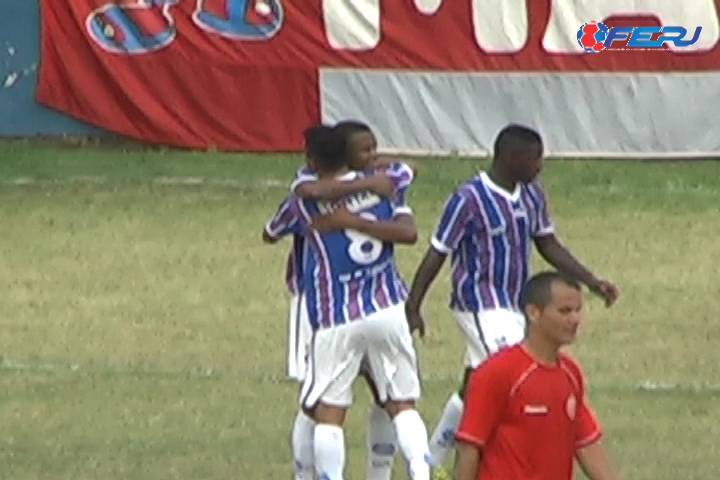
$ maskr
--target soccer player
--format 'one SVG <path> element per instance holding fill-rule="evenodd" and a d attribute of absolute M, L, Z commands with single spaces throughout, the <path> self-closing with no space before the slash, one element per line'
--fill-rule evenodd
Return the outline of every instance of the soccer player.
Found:
<path fill-rule="evenodd" d="M 572 480 L 575 458 L 589 480 L 617 480 L 617 476 L 600 441 L 601 429 L 586 399 L 584 376 L 578 364 L 560 351 L 562 347 L 573 342 L 582 320 L 583 297 L 579 283 L 556 272 L 542 272 L 532 277 L 526 285 L 521 303 L 527 323 L 527 334 L 522 343 L 495 354 L 471 374 L 466 394 L 466 406 L 456 435 L 457 445 L 455 480 Z"/>
<path fill-rule="evenodd" d="M 297 229 L 292 235 L 292 243 L 286 264 L 286 286 L 291 296 L 290 312 L 288 334 L 288 363 L 287 367 L 288 377 L 303 383 L 305 376 L 305 367 L 306 347 L 311 335 L 310 325 L 306 315 L 302 293 L 302 268 L 305 247 L 303 235 Z M 305 130 L 304 135 L 306 165 L 313 165 L 313 152 L 319 140 L 328 128 L 323 125 L 314 125 Z M 276 236 L 266 228 L 263 235 L 268 243 L 274 243 Z M 288 209 L 288 202 L 282 202 L 281 208 Z M 276 216 L 288 215 L 286 213 L 276 212 Z"/>
<path fill-rule="evenodd" d="M 368 125 L 354 120 L 347 120 L 335 125 L 335 130 L 346 138 L 348 150 L 348 161 L 351 169 L 363 171 L 374 171 L 373 175 L 368 177 L 362 176 L 352 180 L 340 180 L 333 178 L 320 179 L 311 164 L 297 172 L 291 186 L 293 193 L 302 198 L 321 200 L 337 200 L 348 194 L 356 193 L 369 189 L 380 195 L 391 197 L 394 191 L 405 191 L 415 178 L 417 168 L 411 164 L 378 157 L 376 137 Z M 373 395 L 375 402 L 368 415 L 366 440 L 367 450 L 366 480 L 390 480 L 392 472 L 393 460 L 398 447 L 393 424 L 377 395 L 377 389 L 370 378 L 365 362 L 359 372 L 365 379 Z M 325 230 L 349 228 L 354 219 L 350 218 L 348 212 L 341 209 L 329 215 L 316 219 L 315 226 Z M 308 442 L 308 433 L 312 425 L 309 419 L 300 411 L 296 420 L 293 437 L 294 444 L 300 445 Z M 300 458 L 297 464 L 308 464 L 309 458 Z M 302 452 L 308 449 L 293 448 L 302 457 Z M 404 202 L 404 198 L 394 200 Z"/>
<path fill-rule="evenodd" d="M 288 377 L 298 381 L 300 385 L 305 381 L 307 348 L 312 332 L 305 305 L 303 290 L 303 268 L 306 251 L 305 239 L 296 222 L 292 223 L 287 220 L 292 217 L 289 199 L 286 198 L 279 206 L 273 218 L 267 222 L 263 232 L 263 242 L 274 244 L 285 234 L 292 234 L 292 243 L 286 265 L 286 286 L 291 295 L 288 335 L 288 354 L 287 367 Z M 299 410 L 292 427 L 290 438 L 295 480 L 310 480 L 314 478 L 314 466 L 312 436 L 315 424 L 305 413 Z M 305 158 L 308 169 L 314 166 L 314 156 L 321 138 L 331 129 L 324 125 L 313 125 L 304 131 Z"/>
<path fill-rule="evenodd" d="M 427 431 L 413 404 L 421 393 L 412 338 L 404 318 L 403 302 L 407 292 L 393 260 L 393 243 L 415 243 L 417 236 L 414 221 L 403 201 L 404 191 L 397 190 L 394 202 L 367 191 L 344 198 L 335 214 L 323 220 L 330 231 L 322 232 L 312 228 L 315 217 L 332 211 L 332 203 L 293 197 L 289 199 L 297 216 L 285 223 L 299 222 L 305 232 L 313 268 L 305 268 L 304 282 L 308 315 L 314 331 L 309 354 L 308 375 L 303 386 L 301 405 L 316 421 L 314 436 L 315 466 L 320 479 L 342 480 L 345 452 L 342 426 L 346 411 L 352 402 L 352 385 L 360 370 L 361 363 L 366 360 L 380 400 L 393 419 L 399 446 L 407 460 L 412 478 L 425 480 L 430 477 L 427 461 Z M 343 157 L 346 145 L 345 136 L 335 132 L 318 152 L 317 173 L 320 179 L 338 178 L 348 181 L 366 174 L 348 170 Z M 351 229 L 336 231 L 333 221 L 351 222 Z"/>
<path fill-rule="evenodd" d="M 287 369 L 289 378 L 295 379 L 302 385 L 305 379 L 307 350 L 312 331 L 306 310 L 303 292 L 303 266 L 306 253 L 305 241 L 297 223 L 288 224 L 288 219 L 291 215 L 289 199 L 285 199 L 278 208 L 273 218 L 265 226 L 262 239 L 267 243 L 275 243 L 286 233 L 292 235 L 292 244 L 286 264 L 286 286 L 291 295 L 288 335 L 288 354 Z M 391 420 L 381 406 L 377 406 L 369 414 L 368 443 L 368 468 L 367 480 L 389 480 L 392 469 L 392 459 L 396 448 L 395 431 Z M 294 421 L 290 437 L 290 442 L 296 480 L 314 479 L 313 434 L 316 422 L 300 409 Z M 357 180 L 343 183 L 338 181 L 321 182 L 320 188 L 339 198 L 346 194 L 361 192 L 368 189 L 391 197 L 396 188 L 404 188 L 403 178 L 397 178 L 394 183 L 383 174 Z M 306 167 L 302 172 L 314 172 L 314 157 L 322 137 L 332 130 L 326 125 L 313 125 L 304 132 Z M 321 220 L 327 228 L 342 228 L 341 219 L 338 212 Z M 318 183 L 307 177 L 300 184 L 309 189 L 316 188 Z M 375 397 L 374 384 L 368 382 Z"/>
<path fill-rule="evenodd" d="M 543 145 L 540 135 L 532 129 L 518 125 L 509 125 L 500 131 L 495 141 L 492 167 L 463 184 L 450 195 L 425 255 L 415 275 L 406 307 L 411 330 L 417 329 L 423 337 L 425 325 L 421 313 L 421 305 L 429 287 L 436 277 L 448 254 L 452 256 L 450 308 L 466 342 L 465 375 L 460 390 L 450 397 L 430 441 L 431 462 L 434 467 L 441 465 L 448 451 L 454 447 L 454 435 L 463 407 L 463 396 L 468 374 L 491 354 L 504 347 L 517 343 L 523 338 L 525 321 L 519 310 L 520 292 L 528 277 L 530 249 L 532 242 L 546 261 L 561 271 L 572 275 L 604 298 L 608 307 L 617 300 L 618 289 L 611 283 L 598 278 L 574 258 L 556 237 L 544 191 L 536 179 L 542 168 Z"/>

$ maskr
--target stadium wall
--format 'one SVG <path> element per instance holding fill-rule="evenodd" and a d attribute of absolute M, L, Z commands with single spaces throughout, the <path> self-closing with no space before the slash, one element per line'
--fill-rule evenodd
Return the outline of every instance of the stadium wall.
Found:
<path fill-rule="evenodd" d="M 101 0 L 45 1 L 29 0 L 2 4 L 0 13 L 0 136 L 62 135 L 103 135 L 109 131 L 142 141 L 183 147 L 254 151 L 296 151 L 302 149 L 302 131 L 309 123 L 354 118 L 367 121 L 377 129 L 381 149 L 389 153 L 487 155 L 496 132 L 506 123 L 518 122 L 537 127 L 545 137 L 551 155 L 607 157 L 708 157 L 720 153 L 720 138 L 711 132 L 720 99 L 719 0 L 638 0 L 631 9 L 625 0 L 579 0 L 572 2 L 509 0 L 411 0 L 394 2 L 342 0 Z M 598 48 L 612 26 L 684 25 L 691 36 L 699 24 L 703 31 L 694 45 L 651 50 L 627 48 L 626 40 L 606 52 L 580 45 L 580 35 L 599 18 L 606 24 L 592 36 Z"/>
<path fill-rule="evenodd" d="M 40 20 L 37 0 L 4 1 L 0 5 L 0 137 L 24 137 L 42 135 L 102 135 L 103 131 L 88 124 L 80 122 L 66 115 L 38 104 L 35 100 L 35 88 L 37 81 L 39 58 L 39 32 Z"/>

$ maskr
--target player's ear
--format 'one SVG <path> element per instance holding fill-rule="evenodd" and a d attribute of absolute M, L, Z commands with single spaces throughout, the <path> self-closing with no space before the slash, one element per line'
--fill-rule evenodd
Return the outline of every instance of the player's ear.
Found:
<path fill-rule="evenodd" d="M 534 304 L 530 303 L 525 307 L 525 314 L 528 325 L 533 324 L 537 324 L 538 321 L 542 312 L 539 306 Z"/>

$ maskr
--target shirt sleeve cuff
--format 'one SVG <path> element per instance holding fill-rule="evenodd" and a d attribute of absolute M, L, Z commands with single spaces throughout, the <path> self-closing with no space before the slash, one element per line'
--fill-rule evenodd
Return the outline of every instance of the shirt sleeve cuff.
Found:
<path fill-rule="evenodd" d="M 484 447 L 486 443 L 485 441 L 465 432 L 458 432 L 455 434 L 455 438 L 457 441 L 467 443 L 479 447 Z"/>
<path fill-rule="evenodd" d="M 295 191 L 298 186 L 303 183 L 310 182 L 317 180 L 318 179 L 314 176 L 310 175 L 301 175 L 292 181 L 292 182 L 290 186 L 290 190 L 293 195 Z"/>
<path fill-rule="evenodd" d="M 413 168 L 408 163 L 404 162 L 403 163 L 403 167 L 406 171 L 408 175 L 408 180 L 407 178 L 408 183 L 412 183 L 414 180 L 415 176 L 415 172 Z"/>
<path fill-rule="evenodd" d="M 555 230 L 554 226 L 547 226 L 549 227 L 542 228 L 537 232 L 535 233 L 535 237 L 539 237 L 552 235 L 555 234 Z"/>
<path fill-rule="evenodd" d="M 412 215 L 412 212 L 413 213 L 411 208 L 407 206 L 399 206 L 401 207 L 396 207 L 393 212 L 394 217 L 395 216 L 400 215 Z"/>
<path fill-rule="evenodd" d="M 442 254 L 446 254 L 450 253 L 452 249 L 447 246 L 435 237 L 431 237 L 431 246 L 437 251 Z"/>
<path fill-rule="evenodd" d="M 270 237 L 274 239 L 277 239 L 278 237 L 277 232 L 274 232 L 271 227 L 270 224 L 267 224 L 264 229 L 265 229 L 266 234 Z"/>
<path fill-rule="evenodd" d="M 600 440 L 602 436 L 602 431 L 598 430 L 593 433 L 582 439 L 576 442 L 576 448 L 578 449 L 586 447 Z"/>

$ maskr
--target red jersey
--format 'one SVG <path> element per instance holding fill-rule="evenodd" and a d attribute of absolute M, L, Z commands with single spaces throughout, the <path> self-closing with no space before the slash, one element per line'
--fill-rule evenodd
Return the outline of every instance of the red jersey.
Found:
<path fill-rule="evenodd" d="M 471 375 L 466 392 L 464 412 L 456 436 L 457 440 L 478 446 L 481 450 L 478 480 L 572 480 L 575 451 L 596 441 L 601 437 L 600 427 L 585 399 L 585 388 L 583 374 L 577 363 L 567 356 L 561 354 L 556 365 L 540 364 L 532 358 L 522 345 L 515 345 L 498 353 L 479 366 Z"/>

